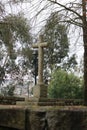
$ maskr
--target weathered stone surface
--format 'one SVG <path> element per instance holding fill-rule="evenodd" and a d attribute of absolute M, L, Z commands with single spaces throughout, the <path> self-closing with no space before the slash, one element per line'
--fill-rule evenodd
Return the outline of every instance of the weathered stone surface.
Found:
<path fill-rule="evenodd" d="M 10 105 L 15 105 L 17 101 L 25 101 L 25 98 L 21 97 L 17 97 L 5 96 L 0 96 L 0 106 L 1 104 L 5 105 L 9 104 Z"/>
<path fill-rule="evenodd" d="M 25 110 L 21 109 L 9 109 L 11 108 L 8 109 L 4 108 L 6 109 L 1 108 L 3 109 L 0 109 L 0 126 L 8 127 L 13 128 L 19 129 L 20 130 L 24 130 L 25 126 Z"/>
<path fill-rule="evenodd" d="M 16 108 L 0 108 L 0 130 L 87 130 L 87 107 L 81 107 L 81 109 L 78 105 L 78 107 L 59 107 L 33 107 L 29 108 L 28 106 L 26 107 Z"/>
<path fill-rule="evenodd" d="M 34 129 L 39 130 L 45 130 L 45 116 L 46 112 L 42 111 L 38 112 L 40 111 L 32 111 L 31 113 L 30 111 L 29 121 L 30 119 L 30 124 L 31 128 L 28 130 L 36 130 Z M 31 126 L 31 124 L 32 124 L 32 125 Z"/>
<path fill-rule="evenodd" d="M 48 128 L 50 130 L 71 130 L 70 127 L 70 122 L 71 124 L 70 120 L 70 116 L 69 113 L 57 111 L 49 111 L 51 112 L 47 112 L 47 116 Z"/>

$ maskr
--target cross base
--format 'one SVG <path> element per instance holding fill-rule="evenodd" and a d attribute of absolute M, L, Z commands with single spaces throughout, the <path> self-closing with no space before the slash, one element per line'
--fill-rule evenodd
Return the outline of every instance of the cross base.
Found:
<path fill-rule="evenodd" d="M 48 86 L 42 83 L 38 83 L 34 88 L 33 90 L 33 94 L 35 98 L 47 98 L 47 90 L 48 88 L 46 87 Z"/>

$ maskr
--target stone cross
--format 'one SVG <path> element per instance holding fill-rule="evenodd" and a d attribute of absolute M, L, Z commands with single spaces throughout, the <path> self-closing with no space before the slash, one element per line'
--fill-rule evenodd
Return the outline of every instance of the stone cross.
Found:
<path fill-rule="evenodd" d="M 47 42 L 43 42 L 43 38 L 41 34 L 39 37 L 39 43 L 33 44 L 32 47 L 34 48 L 38 48 L 38 84 L 42 84 L 43 82 L 43 62 L 44 54 L 43 49 L 47 47 L 48 46 Z"/>

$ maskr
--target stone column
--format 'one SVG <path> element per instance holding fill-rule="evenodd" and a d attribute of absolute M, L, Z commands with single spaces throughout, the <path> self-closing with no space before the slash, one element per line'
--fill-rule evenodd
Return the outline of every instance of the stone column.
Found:
<path fill-rule="evenodd" d="M 34 97 L 40 98 L 44 98 L 47 97 L 47 87 L 43 82 L 43 63 L 44 53 L 43 55 L 44 51 L 44 47 L 45 48 L 48 46 L 47 43 L 42 41 L 42 36 L 40 36 L 39 39 L 39 43 L 33 45 L 32 47 L 34 48 L 38 48 L 38 83 L 34 88 Z"/>

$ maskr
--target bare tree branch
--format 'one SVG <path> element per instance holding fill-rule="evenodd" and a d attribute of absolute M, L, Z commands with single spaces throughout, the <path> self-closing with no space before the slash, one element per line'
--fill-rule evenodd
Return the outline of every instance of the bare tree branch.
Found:
<path fill-rule="evenodd" d="M 48 1 L 58 5 L 64 8 L 64 9 L 74 13 L 75 14 L 82 20 L 82 16 L 78 13 L 69 7 L 67 7 L 64 5 L 59 3 L 55 0 L 56 1 L 51 0 L 48 0 Z"/>

